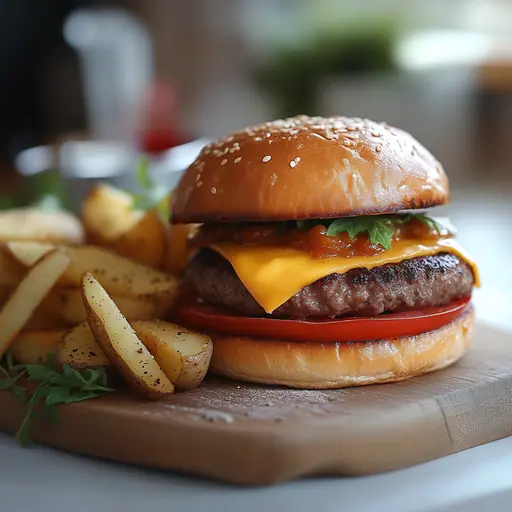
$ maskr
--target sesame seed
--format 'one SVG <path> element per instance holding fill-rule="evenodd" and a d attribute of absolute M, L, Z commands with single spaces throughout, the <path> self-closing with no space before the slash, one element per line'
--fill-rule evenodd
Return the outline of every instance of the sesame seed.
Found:
<path fill-rule="evenodd" d="M 300 157 L 296 157 L 295 160 L 296 163 L 299 163 L 301 159 Z"/>
<path fill-rule="evenodd" d="M 196 173 L 195 180 L 197 182 L 200 180 L 201 176 L 199 173 L 197 175 Z"/>
<path fill-rule="evenodd" d="M 375 147 L 375 151 L 378 153 L 380 153 L 382 149 L 382 146 L 378 145 Z"/>
<path fill-rule="evenodd" d="M 201 187 L 203 183 L 204 182 L 200 181 L 197 183 L 197 188 Z"/>
<path fill-rule="evenodd" d="M 227 163 L 227 159 L 224 159 L 222 160 L 220 165 L 223 166 Z"/>
<path fill-rule="evenodd" d="M 216 194 L 217 190 L 215 187 L 212 187 L 211 189 L 211 193 L 214 194 Z"/>
<path fill-rule="evenodd" d="M 242 159 L 242 157 L 237 157 L 234 161 L 234 163 L 239 163 Z"/>
<path fill-rule="evenodd" d="M 272 157 L 269 155 L 265 155 L 267 156 L 264 156 L 262 160 L 264 164 L 265 163 L 266 163 L 270 161 Z"/>
<path fill-rule="evenodd" d="M 296 162 L 293 160 L 289 162 L 290 167 L 293 168 L 296 166 Z"/>

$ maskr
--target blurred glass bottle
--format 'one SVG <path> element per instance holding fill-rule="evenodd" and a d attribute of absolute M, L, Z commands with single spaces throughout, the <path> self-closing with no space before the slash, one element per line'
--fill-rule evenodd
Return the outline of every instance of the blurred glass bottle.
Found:
<path fill-rule="evenodd" d="M 141 121 L 141 106 L 154 81 L 154 68 L 152 43 L 150 35 L 141 21 L 123 9 L 112 9 L 90 8 L 74 11 L 66 21 L 64 27 L 64 35 L 68 43 L 76 50 L 80 61 L 90 139 L 106 141 L 120 141 L 132 144 L 137 143 Z"/>

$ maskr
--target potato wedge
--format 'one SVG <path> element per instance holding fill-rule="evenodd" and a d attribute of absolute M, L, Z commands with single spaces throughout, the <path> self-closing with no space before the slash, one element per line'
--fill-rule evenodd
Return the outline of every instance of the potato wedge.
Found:
<path fill-rule="evenodd" d="M 0 251 L 0 287 L 10 287 L 14 288 L 19 284 L 25 274 L 26 270 L 21 264 L 9 255 L 4 253 Z"/>
<path fill-rule="evenodd" d="M 120 189 L 107 185 L 99 184 L 92 188 L 82 204 L 81 216 L 88 240 L 92 238 L 94 243 L 98 243 L 99 240 L 105 240 L 109 241 L 117 239 L 132 228 L 143 217 L 143 212 L 132 209 L 133 199 L 132 195 Z"/>
<path fill-rule="evenodd" d="M 8 286 L 1 286 L 0 284 L 0 307 L 7 301 L 14 291 L 15 288 Z"/>
<path fill-rule="evenodd" d="M 74 288 L 55 288 L 44 300 L 42 306 L 48 313 L 56 316 L 68 325 L 73 326 L 86 321 L 86 314 L 80 289 Z M 166 312 L 170 306 L 170 301 L 160 300 L 154 300 L 147 298 L 128 297 L 116 295 L 111 296 L 123 315 L 129 320 L 135 320 L 157 318 Z"/>
<path fill-rule="evenodd" d="M 55 354 L 60 341 L 65 332 L 63 331 L 35 331 L 31 332 L 24 332 L 17 336 L 11 347 L 11 351 L 15 360 L 21 364 L 44 364 L 48 359 L 48 357 Z"/>
<path fill-rule="evenodd" d="M 19 285 L 0 311 L 0 360 L 10 347 L 15 338 L 23 328 L 33 313 L 56 282 L 64 273 L 70 262 L 69 257 L 58 249 L 45 255 L 29 270 Z"/>
<path fill-rule="evenodd" d="M 22 331 L 45 331 L 66 330 L 69 328 L 69 324 L 63 320 L 54 316 L 52 312 L 48 312 L 40 306 L 38 306 L 24 326 Z"/>
<path fill-rule="evenodd" d="M 178 282 L 176 278 L 123 257 L 103 248 L 92 246 L 80 246 L 76 247 L 63 247 L 59 248 L 71 258 L 71 263 L 62 277 L 59 284 L 80 287 L 83 274 L 89 272 L 95 274 L 98 280 L 108 293 L 125 296 L 136 297 L 153 297 L 163 301 L 172 302 L 178 290 Z M 52 245 L 29 242 L 10 242 L 6 244 L 7 250 L 21 263 L 25 266 L 30 266 L 54 247 Z"/>
<path fill-rule="evenodd" d="M 194 332 L 175 324 L 157 320 L 132 321 L 131 324 L 137 335 L 154 357 L 164 372 L 178 389 L 191 389 L 199 386 L 207 373 L 213 349 L 212 341 L 208 336 Z M 175 377 L 175 361 L 177 353 L 181 361 L 181 371 Z"/>
<path fill-rule="evenodd" d="M 57 360 L 62 364 L 67 364 L 73 368 L 78 369 L 105 367 L 110 367 L 111 363 L 104 351 L 94 337 L 87 321 L 85 321 L 64 334 L 57 348 Z"/>
<path fill-rule="evenodd" d="M 21 209 L 13 209 L 0 212 L 0 241 L 26 240 L 65 244 L 80 244 L 84 242 L 84 234 L 81 222 L 69 212 L 63 211 L 46 211 L 34 208 L 25 208 Z"/>
<path fill-rule="evenodd" d="M 167 227 L 156 211 L 133 210 L 133 196 L 119 189 L 104 185 L 98 185 L 91 190 L 82 206 L 82 217 L 88 243 L 99 245 L 111 249 L 117 253 L 154 268 L 159 268 L 164 260 L 167 248 Z"/>
<path fill-rule="evenodd" d="M 169 226 L 168 245 L 164 263 L 163 270 L 172 274 L 178 276 L 183 272 L 190 257 L 192 252 L 188 245 L 188 241 L 198 229 L 199 224 L 178 224 Z"/>
<path fill-rule="evenodd" d="M 139 221 L 127 232 L 107 246 L 117 253 L 154 268 L 161 268 L 167 251 L 167 227 L 162 220 L 158 213 L 154 211 L 147 211 Z"/>
<path fill-rule="evenodd" d="M 159 399 L 167 397 L 174 392 L 174 387 L 149 351 L 139 339 L 133 329 L 102 286 L 89 272 L 84 275 L 82 287 L 83 298 L 87 313 L 88 323 L 96 339 L 102 347 L 110 361 L 118 368 L 128 384 L 142 395 L 150 399 Z"/>

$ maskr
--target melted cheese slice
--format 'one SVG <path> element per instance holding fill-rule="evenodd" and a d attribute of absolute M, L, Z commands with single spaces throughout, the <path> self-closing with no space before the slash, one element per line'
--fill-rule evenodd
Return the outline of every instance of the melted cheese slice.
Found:
<path fill-rule="evenodd" d="M 352 269 L 359 268 L 369 269 L 391 263 L 398 263 L 404 260 L 446 252 L 454 254 L 469 264 L 473 270 L 476 286 L 480 285 L 479 273 L 476 264 L 469 254 L 454 239 L 424 240 L 404 241 L 394 242 L 392 248 L 377 255 L 346 258 L 341 257 L 315 258 L 307 252 L 295 249 L 266 246 L 249 246 L 228 242 L 209 246 L 229 261 L 242 282 L 255 299 L 268 314 L 273 311 L 306 286 L 332 273 L 344 274 Z"/>

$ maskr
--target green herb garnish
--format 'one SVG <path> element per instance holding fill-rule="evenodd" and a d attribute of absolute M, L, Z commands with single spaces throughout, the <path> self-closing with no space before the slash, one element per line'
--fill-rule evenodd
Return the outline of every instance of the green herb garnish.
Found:
<path fill-rule="evenodd" d="M 392 238 L 394 231 L 392 227 L 392 221 L 386 218 L 373 218 L 370 216 L 360 216 L 362 217 L 344 218 L 337 219 L 329 223 L 326 232 L 327 236 L 337 236 L 343 232 L 347 232 L 350 238 L 354 239 L 361 233 L 367 232 L 371 243 L 376 245 L 379 244 L 386 249 L 390 249 Z"/>
<path fill-rule="evenodd" d="M 296 227 L 302 230 L 308 230 L 317 225 L 322 225 L 326 227 L 326 236 L 337 236 L 341 233 L 346 232 L 352 240 L 360 234 L 367 233 L 371 244 L 380 245 L 387 250 L 391 249 L 392 238 L 398 226 L 406 224 L 414 219 L 418 220 L 425 224 L 431 232 L 436 232 L 440 234 L 445 231 L 453 232 L 452 226 L 447 225 L 424 214 L 399 214 L 395 215 L 383 215 L 369 216 L 347 217 L 334 219 L 304 220 L 296 222 Z"/>
<path fill-rule="evenodd" d="M 33 364 L 17 365 L 13 363 L 12 355 L 8 352 L 3 366 L 0 365 L 0 390 L 9 390 L 20 404 L 27 404 L 26 414 L 16 434 L 16 438 L 24 447 L 30 443 L 30 429 L 35 419 L 43 416 L 53 421 L 57 419 L 57 405 L 78 402 L 97 397 L 105 393 L 113 391 L 108 385 L 106 373 L 104 368 L 81 370 L 76 370 L 67 365 L 63 365 L 61 369 L 57 368 L 52 358 L 49 358 L 45 365 Z M 29 386 L 20 383 L 37 382 L 37 387 L 31 391 Z"/>
<path fill-rule="evenodd" d="M 7 195 L 0 195 L 0 210 L 4 210 L 29 207 L 41 209 L 47 211 L 53 211 L 70 207 L 65 182 L 61 174 L 55 170 L 49 169 L 40 173 L 25 178 L 22 186 Z"/>
<path fill-rule="evenodd" d="M 168 220 L 170 213 L 170 207 L 168 199 L 169 190 L 162 184 L 156 183 L 151 179 L 149 160 L 145 155 L 140 160 L 136 170 L 136 178 L 142 192 L 133 194 L 133 199 L 132 208 L 140 210 L 155 210 L 159 212 L 165 220 Z"/>

